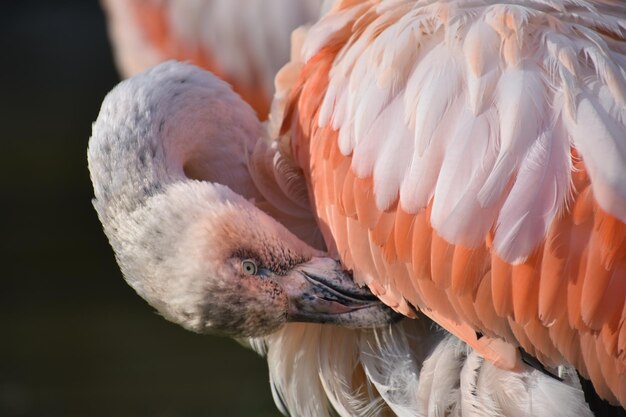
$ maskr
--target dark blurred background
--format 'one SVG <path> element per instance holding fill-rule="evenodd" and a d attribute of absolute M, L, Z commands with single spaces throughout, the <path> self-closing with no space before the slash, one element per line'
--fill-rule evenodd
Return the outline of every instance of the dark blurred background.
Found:
<path fill-rule="evenodd" d="M 86 164 L 86 145 L 103 96 L 118 82 L 107 37 L 103 14 L 96 0 L 31 0 L 6 2 L 0 15 L 0 118 L 2 133 L 0 144 L 0 252 L 2 257 L 0 303 L 0 416 L 173 416 L 278 416 L 272 403 L 265 360 L 228 339 L 192 334 L 162 319 L 124 283 L 91 204 L 92 191 Z"/>

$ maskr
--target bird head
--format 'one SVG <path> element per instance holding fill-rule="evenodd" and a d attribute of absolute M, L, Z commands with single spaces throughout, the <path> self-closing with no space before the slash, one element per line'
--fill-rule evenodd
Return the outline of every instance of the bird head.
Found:
<path fill-rule="evenodd" d="M 143 225 L 142 238 L 122 253 L 118 250 L 118 259 L 128 281 L 139 293 L 166 318 L 196 332 L 224 334 L 237 337 L 266 335 L 278 329 L 287 322 L 306 322 L 329 323 L 351 327 L 368 327 L 388 323 L 393 314 L 366 289 L 355 284 L 350 273 L 342 268 L 340 262 L 305 244 L 279 223 L 225 186 L 194 181 L 171 186 L 160 196 L 146 205 L 131 222 Z"/>
<path fill-rule="evenodd" d="M 395 315 L 366 289 L 357 286 L 338 261 L 306 244 L 251 202 L 259 196 L 254 193 L 246 198 L 233 190 L 248 192 L 252 187 L 245 163 L 261 129 L 254 126 L 259 123 L 251 109 L 230 91 L 229 87 L 208 73 L 188 65 L 170 62 L 121 83 L 107 96 L 94 126 L 88 154 L 90 170 L 96 196 L 94 204 L 127 282 L 167 319 L 195 332 L 223 334 L 236 337 L 255 337 L 269 334 L 290 321 L 328 323 L 351 327 L 370 327 L 387 323 Z M 202 175 L 189 175 L 196 163 L 202 163 Z M 219 170 L 211 169 L 213 160 L 221 165 Z M 242 153 L 233 155 L 233 149 Z"/>

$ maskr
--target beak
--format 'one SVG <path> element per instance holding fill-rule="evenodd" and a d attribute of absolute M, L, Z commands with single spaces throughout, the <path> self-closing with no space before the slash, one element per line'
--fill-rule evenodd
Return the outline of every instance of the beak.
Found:
<path fill-rule="evenodd" d="M 329 323 L 352 328 L 362 328 L 380 326 L 396 320 L 399 316 L 374 296 L 367 288 L 357 286 L 353 280 L 350 272 L 343 270 L 339 262 L 330 258 L 312 258 L 311 260 L 295 267 L 286 275 L 276 279 L 278 283 L 286 293 L 289 301 L 287 320 L 293 322 L 304 322 Z"/>

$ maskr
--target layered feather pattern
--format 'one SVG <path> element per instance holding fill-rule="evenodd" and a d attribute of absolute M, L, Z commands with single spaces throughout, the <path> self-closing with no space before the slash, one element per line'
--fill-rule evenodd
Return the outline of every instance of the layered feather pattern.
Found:
<path fill-rule="evenodd" d="M 519 0 L 502 3 L 484 0 L 418 1 L 339 1 L 311 30 L 301 52 L 306 62 L 285 103 L 281 133 L 290 134 L 294 158 L 304 170 L 326 240 L 335 246 L 344 263 L 386 304 L 410 317 L 416 307 L 500 367 L 519 367 L 518 345 L 550 367 L 566 362 L 591 379 L 598 394 L 614 403 L 626 404 L 626 355 L 623 342 L 626 292 L 626 104 L 626 5 L 608 0 Z"/>
<path fill-rule="evenodd" d="M 368 13 L 377 13 L 360 36 L 352 36 L 334 64 L 319 120 L 320 128 L 330 124 L 339 131 L 339 147 L 344 155 L 352 155 L 352 168 L 359 177 L 373 176 L 377 207 L 383 211 L 395 202 L 401 189 L 400 204 L 411 213 L 425 208 L 432 197 L 434 203 L 432 217 L 434 228 L 450 242 L 474 245 L 495 225 L 494 244 L 499 255 L 510 263 L 524 260 L 543 238 L 551 221 L 566 204 L 570 187 L 568 171 L 570 147 L 577 147 L 586 153 L 592 176 L 598 177 L 596 197 L 603 208 L 625 221 L 624 182 L 617 179 L 626 177 L 624 154 L 624 70 L 612 60 L 620 51 L 612 50 L 603 37 L 579 24 L 579 13 L 567 13 L 569 5 L 579 7 L 582 15 L 596 23 L 595 5 L 588 2 L 523 2 L 507 5 L 462 1 L 439 3 L 417 1 L 407 10 L 407 2 L 394 2 L 393 6 L 372 7 Z M 472 196 L 449 201 L 468 180 L 478 190 Z M 540 185 L 544 194 L 525 203 L 523 190 Z M 319 39 L 312 36 L 304 48 L 309 57 L 320 47 Z M 612 16 L 604 25 L 620 31 L 624 22 Z M 583 149 L 592 136 L 601 135 L 602 145 Z M 313 30 L 317 33 L 329 28 L 323 18 Z M 340 16 L 362 9 L 361 5 L 339 12 Z M 607 89 L 596 98 L 584 98 L 591 93 Z M 327 18 L 335 28 L 337 17 L 332 13 Z M 454 152 L 463 152 L 463 159 L 454 159 Z M 604 164 L 595 159 L 604 154 Z M 555 29 L 557 14 L 562 20 Z M 480 226 L 472 220 L 479 216 Z M 359 19 L 368 19 L 366 12 Z"/>

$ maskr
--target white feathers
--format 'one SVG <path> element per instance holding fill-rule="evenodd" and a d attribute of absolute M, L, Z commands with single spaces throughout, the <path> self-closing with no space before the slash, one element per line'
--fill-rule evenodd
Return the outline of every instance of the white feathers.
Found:
<path fill-rule="evenodd" d="M 577 148 L 590 174 L 595 197 L 603 209 L 626 221 L 626 48 L 617 41 L 626 29 L 626 4 L 607 5 L 581 0 L 521 0 L 500 4 L 484 1 L 457 0 L 444 3 L 388 1 L 363 12 L 362 5 L 341 9 L 341 25 L 334 22 L 333 12 L 314 26 L 312 33 L 324 32 L 329 40 L 354 12 L 375 14 L 370 24 L 339 52 L 330 73 L 329 84 L 321 110 L 320 125 L 330 124 L 339 131 L 339 148 L 344 155 L 353 155 L 352 169 L 360 177 L 373 176 L 376 206 L 384 211 L 399 197 L 402 208 L 415 213 L 433 202 L 431 221 L 437 232 L 453 244 L 479 245 L 491 229 L 495 230 L 495 250 L 506 262 L 522 262 L 541 241 L 551 221 L 567 204 L 572 166 L 570 150 Z M 308 40 L 308 57 L 325 43 Z"/>
<path fill-rule="evenodd" d="M 386 405 L 398 416 L 415 416 L 418 409 L 418 399 L 417 394 L 420 364 L 428 355 L 413 349 L 409 342 L 409 337 L 415 337 L 418 344 L 423 341 L 423 349 L 428 349 L 430 344 L 437 340 L 436 334 L 428 341 L 429 335 L 424 323 L 404 323 L 373 331 L 369 334 L 364 334 L 360 342 L 361 354 L 361 361 L 369 382 L 374 386 Z"/>
<path fill-rule="evenodd" d="M 574 144 L 580 151 L 590 175 L 593 185 L 594 196 L 603 209 L 626 222 L 626 174 L 624 170 L 626 163 L 626 108 L 617 106 L 612 100 L 608 88 L 597 83 L 591 83 L 588 90 L 581 92 L 576 112 L 573 118 L 568 115 L 564 118 Z"/>
<path fill-rule="evenodd" d="M 550 225 L 562 208 L 563 203 L 566 199 L 570 184 L 571 160 L 569 156 L 569 143 L 561 122 L 557 121 L 554 130 L 542 133 L 532 146 L 527 155 L 522 162 L 516 177 L 515 182 L 501 210 L 497 223 L 497 229 L 501 231 L 495 235 L 494 245 L 508 259 L 518 260 L 523 258 L 534 249 L 536 244 L 535 235 L 545 235 Z"/>
<path fill-rule="evenodd" d="M 519 163 L 525 156 L 530 146 L 544 129 L 547 124 L 551 122 L 550 117 L 546 121 L 545 104 L 546 86 L 543 84 L 539 70 L 535 65 L 529 63 L 521 68 L 507 68 L 503 73 L 498 83 L 496 97 L 495 107 L 498 113 L 500 131 L 498 138 L 498 157 L 492 171 L 487 178 L 478 195 L 479 200 L 484 207 L 488 207 L 496 202 L 502 194 L 513 173 L 517 168 Z"/>
<path fill-rule="evenodd" d="M 320 338 L 323 337 L 323 331 L 333 329 L 314 324 L 288 324 L 276 333 L 267 337 L 268 352 L 267 357 L 273 394 L 276 404 L 287 410 L 290 415 L 308 417 L 320 416 L 321 417 L 330 416 L 330 409 L 328 400 L 318 375 L 320 366 L 318 361 Z"/>
<path fill-rule="evenodd" d="M 390 411 L 399 417 L 489 417 L 498 416 L 505 417 L 530 416 L 541 417 L 592 416 L 574 371 L 568 369 L 569 376 L 562 382 L 528 366 L 518 372 L 504 371 L 485 361 L 461 341 L 437 328 L 426 318 L 415 320 L 406 320 L 383 328 L 371 330 L 354 330 L 307 324 L 289 324 L 278 332 L 266 338 L 268 361 L 274 397 L 285 414 L 307 417 L 336 415 L 343 416 L 372 416 L 385 415 Z"/>
<path fill-rule="evenodd" d="M 459 121 L 450 137 L 450 145 L 447 149 L 435 189 L 431 222 L 443 237 L 451 240 L 456 238 L 459 242 L 469 247 L 480 244 L 491 227 L 494 216 L 499 206 L 495 204 L 486 208 L 481 205 L 477 196 L 496 160 L 494 127 L 497 129 L 497 113 L 492 109 L 475 117 L 468 108 L 454 114 Z M 457 234 L 459 229 L 467 231 L 459 238 Z M 465 181 L 458 181 L 461 177 Z"/>
<path fill-rule="evenodd" d="M 423 364 L 420 383 L 418 393 L 420 400 L 420 405 L 426 415 L 436 417 L 444 417 L 449 415 L 454 408 L 459 407 L 460 391 L 463 387 L 459 386 L 459 378 L 462 364 L 461 355 L 457 352 L 458 348 L 463 348 L 462 344 L 458 343 L 458 339 L 452 338 L 448 338 L 439 344 L 433 353 Z"/>
<path fill-rule="evenodd" d="M 452 51 L 442 45 L 438 45 L 430 52 L 420 58 L 429 65 L 418 65 L 415 71 L 409 79 L 407 83 L 405 98 L 408 123 L 414 130 L 414 139 L 417 145 L 416 150 L 421 157 L 430 145 L 435 131 L 452 102 L 457 96 L 461 80 L 456 56 L 456 51 Z"/>
<path fill-rule="evenodd" d="M 498 35 L 490 26 L 483 22 L 477 20 L 469 29 L 463 43 L 463 53 L 466 63 L 467 70 L 466 74 L 468 106 L 474 115 L 481 113 L 486 105 L 490 105 L 494 88 L 499 74 L 499 63 L 500 59 L 499 52 L 500 40 Z"/>

